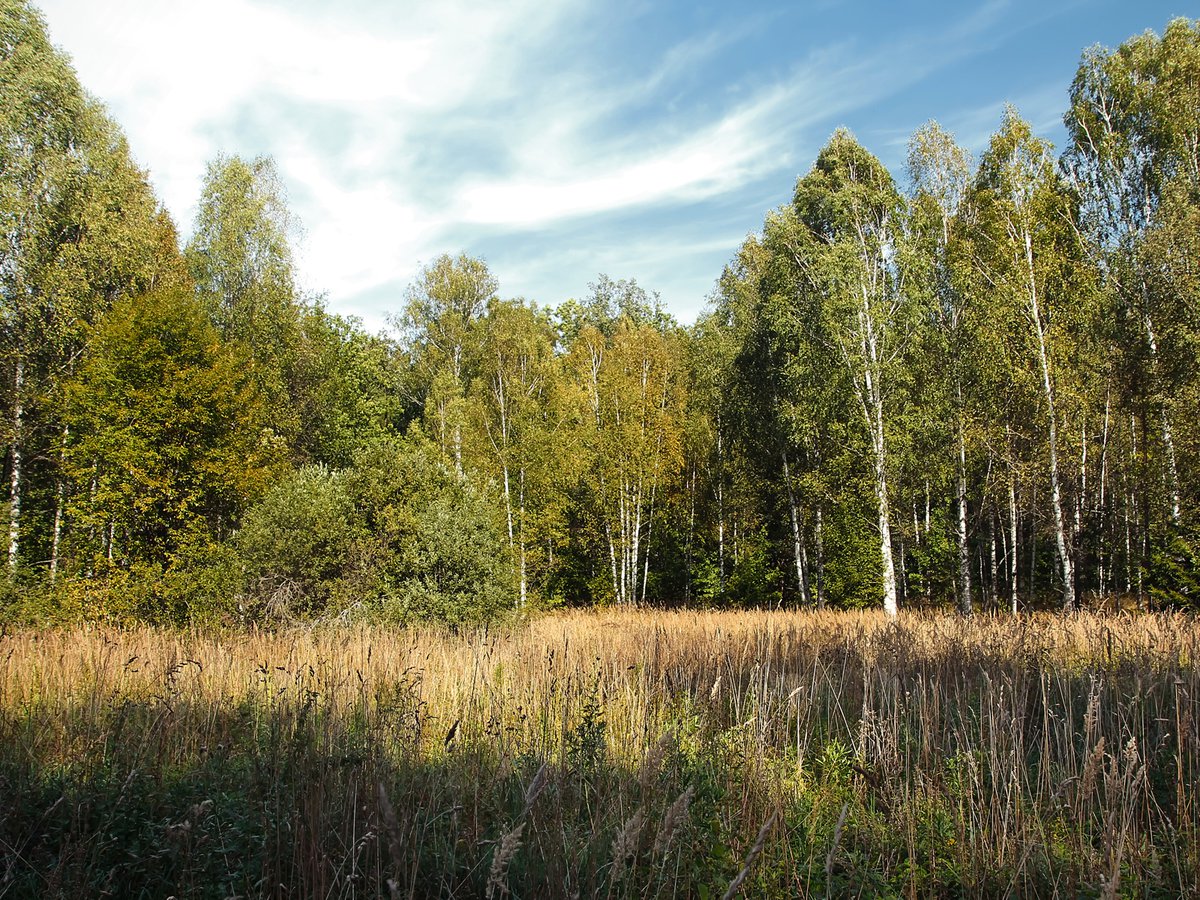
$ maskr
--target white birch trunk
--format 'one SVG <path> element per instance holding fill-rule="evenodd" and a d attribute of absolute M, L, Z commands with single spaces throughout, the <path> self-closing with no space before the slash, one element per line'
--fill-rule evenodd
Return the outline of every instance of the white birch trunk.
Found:
<path fill-rule="evenodd" d="M 864 302 L 862 311 L 864 355 L 868 363 L 863 374 L 863 407 L 871 432 L 875 489 L 878 508 L 878 523 L 880 538 L 881 572 L 884 611 L 891 617 L 898 616 L 898 606 L 896 572 L 890 530 L 890 507 L 887 475 L 886 442 L 884 427 L 884 406 L 880 388 L 873 372 L 878 360 L 878 352 L 875 344 L 874 329 L 864 290 Z"/>
<path fill-rule="evenodd" d="M 65 460 L 69 436 L 69 426 L 64 425 L 60 453 L 60 470 L 56 488 L 55 510 L 52 539 L 50 566 L 50 578 L 52 585 L 56 580 L 59 564 L 60 549 L 63 526 L 65 498 Z"/>
<path fill-rule="evenodd" d="M 1110 549 L 1107 531 L 1110 518 L 1107 513 L 1108 493 L 1108 449 L 1109 439 L 1111 390 L 1106 390 L 1105 412 L 1102 432 L 1098 498 L 1098 531 L 1100 538 L 1097 559 L 1097 572 L 1099 588 L 1102 597 L 1108 595 L 1108 581 L 1111 576 L 1111 561 L 1115 555 Z"/>
<path fill-rule="evenodd" d="M 826 598 L 825 594 L 824 569 L 823 515 L 821 508 L 818 505 L 814 515 L 814 539 L 817 558 L 817 571 L 816 575 L 817 589 L 817 607 L 823 609 L 825 606 Z"/>
<path fill-rule="evenodd" d="M 718 562 L 719 590 L 722 595 L 725 589 L 725 530 L 723 466 L 719 466 L 717 483 L 718 547 Z M 723 459 L 723 441 L 719 431 L 717 436 L 718 456 L 719 465 Z"/>
<path fill-rule="evenodd" d="M 965 438 L 963 426 L 960 419 L 958 434 L 957 485 L 959 578 L 959 613 L 968 616 L 973 612 L 971 592 L 970 560 L 967 523 L 967 495 L 965 449 Z"/>
<path fill-rule="evenodd" d="M 14 371 L 14 395 L 12 424 L 13 430 L 11 452 L 12 463 L 10 485 L 10 496 L 8 558 L 10 575 L 15 572 L 19 558 L 21 509 L 22 467 L 24 368 L 23 360 L 18 354 Z"/>
<path fill-rule="evenodd" d="M 1167 459 L 1168 492 L 1171 509 L 1172 522 L 1177 525 L 1181 519 L 1181 507 L 1180 490 L 1173 434 L 1165 396 L 1160 401 L 1161 426 Z M 1150 352 L 1151 364 L 1155 382 L 1159 382 L 1159 358 L 1156 334 L 1151 317 L 1148 312 L 1142 317 Z"/>
<path fill-rule="evenodd" d="M 1018 530 L 1018 517 L 1015 480 L 1015 473 L 1010 470 L 1008 487 L 1009 505 L 1009 535 L 1010 555 L 1009 564 L 1011 612 L 1015 615 L 1018 611 L 1018 575 L 1019 571 Z"/>
<path fill-rule="evenodd" d="M 884 610 L 890 617 L 898 616 L 898 605 L 895 567 L 891 543 L 889 502 L 886 469 L 886 459 L 882 448 L 883 434 L 881 420 L 878 427 L 875 467 L 875 483 L 878 505 L 878 517 L 880 533 L 880 546 L 882 561 L 883 591 Z"/>
<path fill-rule="evenodd" d="M 1059 474 L 1055 396 L 1050 372 L 1047 339 L 1041 318 L 1035 276 L 1031 235 L 1027 229 L 1023 232 L 1029 280 L 1028 290 L 1029 314 L 1035 333 L 1045 401 L 1047 405 L 1048 434 L 1052 508 L 1054 516 L 1056 547 L 1060 564 L 1060 573 L 1063 583 L 1062 609 L 1067 612 L 1075 611 L 1076 605 L 1073 562 L 1067 537 Z"/>
<path fill-rule="evenodd" d="M 998 605 L 999 590 L 998 585 L 998 553 L 997 528 L 998 512 L 993 501 L 989 501 L 989 545 L 990 549 L 989 564 L 989 573 L 990 583 L 987 598 L 987 605 L 989 610 L 995 610 Z"/>
<path fill-rule="evenodd" d="M 527 561 L 525 524 L 526 520 L 525 495 L 525 469 L 523 465 L 519 470 L 518 483 L 519 509 L 519 600 L 522 608 L 526 607 L 528 596 Z"/>
<path fill-rule="evenodd" d="M 618 576 L 618 567 L 616 551 L 611 526 L 606 524 L 605 529 L 609 551 L 614 597 L 619 605 L 622 601 L 621 591 L 622 583 Z"/>
<path fill-rule="evenodd" d="M 798 507 L 790 476 L 790 470 L 786 448 L 782 453 L 784 479 L 787 486 L 787 491 L 793 535 L 793 545 L 794 559 L 797 576 L 797 582 L 802 604 L 806 606 L 810 605 L 811 601 L 806 555 L 804 547 L 803 536 Z"/>

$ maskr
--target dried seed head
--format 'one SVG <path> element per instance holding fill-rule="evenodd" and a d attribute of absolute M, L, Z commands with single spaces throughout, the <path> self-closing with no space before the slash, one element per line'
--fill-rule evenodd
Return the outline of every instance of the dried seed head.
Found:
<path fill-rule="evenodd" d="M 544 788 L 548 778 L 548 765 L 544 761 L 527 788 L 525 795 L 524 808 L 522 812 L 522 817 L 528 814 L 540 793 Z"/>
<path fill-rule="evenodd" d="M 523 822 L 505 834 L 497 841 L 489 874 L 486 890 L 486 897 L 490 900 L 494 897 L 507 895 L 509 891 L 506 882 L 509 864 L 521 845 L 521 838 L 525 823 Z"/>
<path fill-rule="evenodd" d="M 1095 790 L 1098 776 L 1102 768 L 1105 755 L 1106 740 L 1102 735 L 1089 757 L 1085 765 L 1081 780 L 1080 797 L 1090 797 Z"/>
<path fill-rule="evenodd" d="M 661 855 L 667 851 L 676 834 L 686 818 L 695 792 L 694 785 L 690 785 L 668 808 L 656 835 L 653 851 L 655 856 Z"/>
<path fill-rule="evenodd" d="M 613 881 L 618 881 L 624 876 L 629 858 L 636 854 L 641 833 L 645 820 L 644 809 L 639 807 L 631 817 L 625 823 L 614 839 L 612 846 Z"/>
<path fill-rule="evenodd" d="M 674 735 L 669 731 L 663 733 L 648 752 L 641 771 L 640 780 L 641 785 L 644 789 L 656 778 L 659 773 L 663 760 L 674 743 Z"/>

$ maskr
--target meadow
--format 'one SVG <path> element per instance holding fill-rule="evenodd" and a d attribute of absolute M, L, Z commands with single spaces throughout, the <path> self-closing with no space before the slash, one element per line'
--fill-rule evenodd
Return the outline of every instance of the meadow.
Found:
<path fill-rule="evenodd" d="M 876 613 L 600 611 L 558 614 L 486 630 L 326 628 L 250 632 L 88 628 L 8 631 L 0 644 L 0 897 L 476 897 L 1183 896 L 1200 894 L 1200 627 L 1191 616 L 1159 614 L 992 617 L 905 614 L 895 623 Z"/>

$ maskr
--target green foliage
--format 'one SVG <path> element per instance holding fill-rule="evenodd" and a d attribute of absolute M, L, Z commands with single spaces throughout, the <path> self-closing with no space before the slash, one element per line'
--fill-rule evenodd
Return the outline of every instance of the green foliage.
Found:
<path fill-rule="evenodd" d="M 457 624 L 492 619 L 514 608 L 514 599 L 507 546 L 502 536 L 497 501 L 452 471 L 429 442 L 392 440 L 371 446 L 360 453 L 350 476 L 354 496 L 364 515 L 368 538 L 363 545 L 365 599 L 361 615 L 398 623 L 433 620 Z"/>
<path fill-rule="evenodd" d="M 732 561 L 726 588 L 726 596 L 734 605 L 751 608 L 778 608 L 782 602 L 781 584 L 782 574 L 772 558 L 772 547 L 764 531 L 747 536 L 740 542 L 737 555 Z"/>
<path fill-rule="evenodd" d="M 133 163 L 123 136 L 98 103 L 86 97 L 67 58 L 50 44 L 41 17 L 25 2 L 6 0 L 0 6 L 0 371 L 0 430 L 9 469 L 9 566 L 55 557 L 58 549 L 54 522 L 62 510 L 63 384 L 70 378 L 94 324 L 117 299 L 131 297 L 156 285 L 164 287 L 185 283 L 171 223 L 159 210 L 145 176 Z"/>
<path fill-rule="evenodd" d="M 322 466 L 307 466 L 291 473 L 271 487 L 262 500 L 248 511 L 235 541 L 243 565 L 248 593 L 262 608 L 246 610 L 248 618 L 277 617 L 324 610 L 337 581 L 345 574 L 346 566 L 365 533 L 342 472 L 331 471 Z"/>
<path fill-rule="evenodd" d="M 1167 523 L 1153 537 L 1151 552 L 1146 574 L 1147 587 L 1151 600 L 1157 608 L 1171 608 L 1194 609 L 1200 608 L 1200 530 L 1193 526 L 1178 526 Z"/>
<path fill-rule="evenodd" d="M 318 465 L 301 468 L 275 485 L 248 513 L 236 540 L 247 600 L 240 614 L 251 619 L 274 619 L 343 613 L 359 620 L 396 622 L 439 621 L 457 624 L 489 620 L 511 609 L 514 603 L 506 546 L 501 535 L 495 502 L 448 469 L 433 446 L 416 439 L 378 441 L 358 453 L 353 467 L 338 472 Z"/>
<path fill-rule="evenodd" d="M 271 158 L 259 157 L 252 160 L 220 156 L 208 165 L 194 232 L 185 252 L 189 270 L 212 320 L 224 337 L 245 341 L 257 359 L 279 363 L 278 356 L 294 326 L 295 290 L 289 234 L 293 227 L 280 177 Z"/>
<path fill-rule="evenodd" d="M 368 334 L 353 321 L 331 315 L 318 304 L 308 304 L 300 312 L 300 328 L 289 398 L 303 427 L 295 442 L 297 457 L 336 468 L 349 467 L 359 449 L 398 430 L 406 421 L 401 383 L 402 375 L 393 343 L 382 337 Z"/>
<path fill-rule="evenodd" d="M 166 290 L 117 303 L 98 327 L 76 377 L 68 387 L 67 423 L 75 438 L 66 450 L 66 467 L 76 484 L 88 486 L 71 501 L 70 516 L 75 525 L 72 549 L 80 569 L 90 568 L 102 559 L 110 563 L 142 561 L 161 564 L 176 553 L 185 535 L 201 530 L 219 537 L 228 532 L 247 504 L 260 496 L 278 469 L 279 447 L 264 425 L 265 410 L 237 347 L 222 345 L 193 296 L 180 290 Z"/>

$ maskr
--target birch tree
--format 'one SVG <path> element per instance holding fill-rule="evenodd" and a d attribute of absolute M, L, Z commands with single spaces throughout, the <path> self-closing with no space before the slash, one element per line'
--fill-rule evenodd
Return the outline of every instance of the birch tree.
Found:
<path fill-rule="evenodd" d="M 235 156 L 219 156 L 208 165 L 192 235 L 184 254 L 199 297 L 222 340 L 244 343 L 253 361 L 253 376 L 262 395 L 273 399 L 271 429 L 288 447 L 298 463 L 304 455 L 297 450 L 303 439 L 303 426 L 296 411 L 303 407 L 296 361 L 300 354 L 302 305 L 295 278 L 292 242 L 299 228 L 288 209 L 286 191 L 273 160 L 266 156 L 248 160 Z"/>
<path fill-rule="evenodd" d="M 797 183 L 793 209 L 801 226 L 790 254 L 805 279 L 813 318 L 820 323 L 825 341 L 846 374 L 868 440 L 877 514 L 880 568 L 884 610 L 893 617 L 898 611 L 896 567 L 893 549 L 888 433 L 893 389 L 909 329 L 910 304 L 902 286 L 896 257 L 903 226 L 904 205 L 888 171 L 847 132 L 839 129 L 821 152 L 811 172 Z"/>
<path fill-rule="evenodd" d="M 1169 371 L 1179 343 L 1175 333 L 1179 312 L 1170 293 L 1154 289 L 1159 259 L 1150 259 L 1140 250 L 1148 231 L 1156 224 L 1165 195 L 1175 186 L 1189 186 L 1193 193 L 1200 189 L 1200 23 L 1176 18 L 1160 37 L 1151 31 L 1130 39 L 1114 51 L 1095 46 L 1084 53 L 1071 89 L 1069 111 L 1065 119 L 1072 142 L 1063 158 L 1083 200 L 1083 221 L 1103 276 L 1121 315 L 1141 334 L 1124 349 L 1136 367 L 1143 360 L 1149 377 L 1129 379 L 1154 409 L 1162 444 L 1169 516 L 1176 525 L 1183 514 L 1175 432 L 1177 415 L 1172 401 L 1180 386 Z"/>
<path fill-rule="evenodd" d="M 629 314 L 620 314 L 609 337 L 593 324 L 583 324 L 571 348 L 568 364 L 586 405 L 585 441 L 592 468 L 586 477 L 602 529 L 614 601 L 627 605 L 646 601 L 651 568 L 650 549 L 656 520 L 661 513 L 662 493 L 681 464 L 684 391 L 680 354 L 671 336 L 648 322 L 637 323 Z"/>
<path fill-rule="evenodd" d="M 472 403 L 481 451 L 482 470 L 498 477 L 504 502 L 508 545 L 512 556 L 518 603 L 524 607 L 529 600 L 531 556 L 536 556 L 545 521 L 555 506 L 549 497 L 554 487 L 554 470 L 565 465 L 563 447 L 557 443 L 566 436 L 560 418 L 561 404 L 558 397 L 559 364 L 553 352 L 554 334 L 547 313 L 520 301 L 491 300 L 482 323 L 483 336 L 477 376 L 472 385 Z"/>
<path fill-rule="evenodd" d="M 464 474 L 463 432 L 467 416 L 466 391 L 478 361 L 480 341 L 479 323 L 489 304 L 496 296 L 498 284 L 483 261 L 461 254 L 456 258 L 444 254 L 424 268 L 407 293 L 405 310 L 397 323 L 404 333 L 416 376 L 417 401 L 423 406 L 427 431 L 437 442 L 460 476 Z"/>
<path fill-rule="evenodd" d="M 178 284 L 186 277 L 180 268 L 174 230 L 154 198 L 143 173 L 133 165 L 124 137 L 98 104 L 86 97 L 67 58 L 50 45 L 42 19 L 25 2 L 0 1 L 0 235 L 0 349 L 10 376 L 4 392 L 9 495 L 7 557 L 10 572 L 17 567 L 31 531 L 35 531 L 41 559 L 49 558 L 51 573 L 56 570 L 67 490 L 61 463 L 71 436 L 62 421 L 63 384 L 70 378 L 93 324 L 115 301 L 157 285 Z M 38 509 L 29 509 L 27 462 L 41 462 L 41 471 L 35 497 L 52 497 Z"/>
<path fill-rule="evenodd" d="M 981 161 L 974 191 L 990 252 L 977 258 L 994 288 L 993 299 L 1002 308 L 1011 310 L 1011 321 L 1023 325 L 1014 336 L 1023 345 L 1040 389 L 1053 529 L 1064 611 L 1075 610 L 1077 603 L 1073 542 L 1066 511 L 1060 441 L 1062 406 L 1060 392 L 1067 360 L 1067 345 L 1076 326 L 1086 315 L 1087 289 L 1076 282 L 1081 268 L 1074 224 L 1076 211 L 1057 173 L 1049 144 L 1033 136 L 1028 124 L 1010 107 Z"/>
<path fill-rule="evenodd" d="M 971 340 L 969 298 L 958 268 L 960 261 L 958 247 L 971 171 L 971 158 L 937 122 L 930 122 L 915 133 L 909 144 L 908 167 L 913 190 L 911 225 L 910 284 L 928 297 L 935 346 L 926 347 L 930 380 L 947 402 L 948 425 L 953 434 L 955 527 L 958 554 L 957 597 L 959 612 L 969 616 L 973 611 L 968 502 L 967 441 L 970 417 L 968 371 L 979 351 Z"/>

